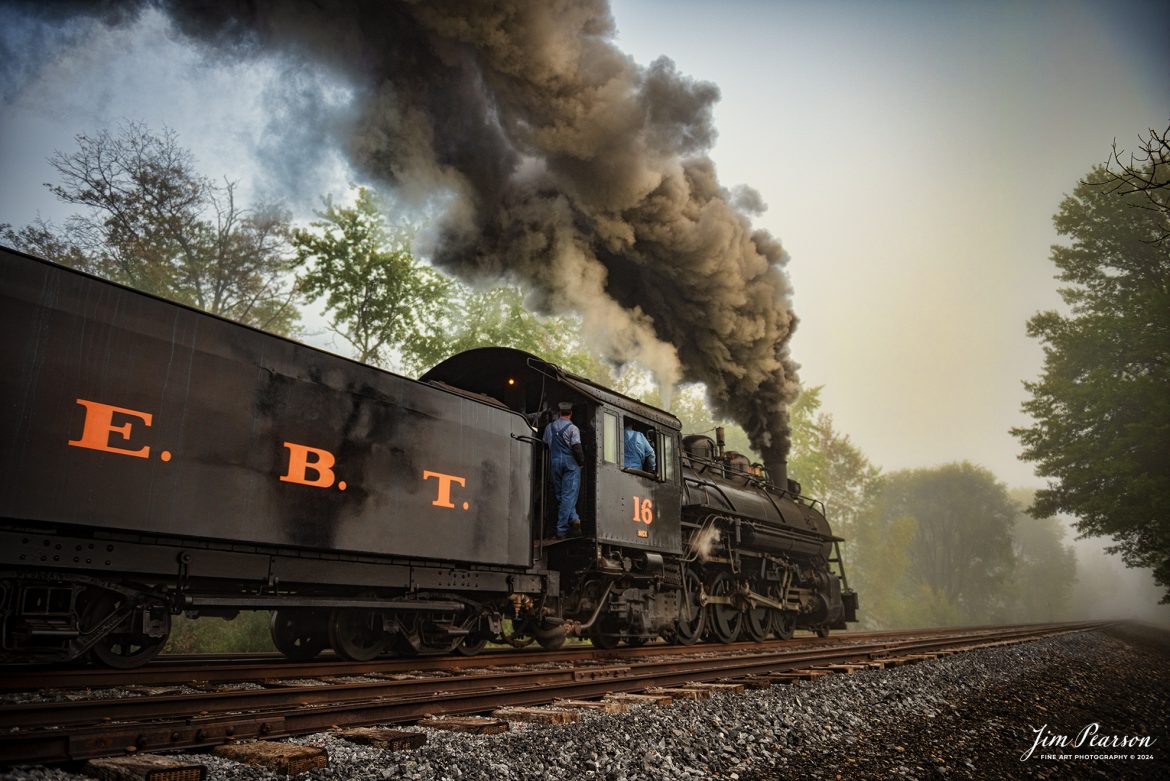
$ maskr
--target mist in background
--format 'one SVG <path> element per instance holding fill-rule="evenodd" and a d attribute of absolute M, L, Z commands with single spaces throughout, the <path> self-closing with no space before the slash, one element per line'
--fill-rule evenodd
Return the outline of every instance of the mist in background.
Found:
<path fill-rule="evenodd" d="M 710 155 L 725 186 L 751 185 L 734 204 L 784 243 L 794 308 L 802 320 L 790 346 L 805 386 L 824 385 L 823 402 L 842 431 L 887 471 L 968 460 L 986 467 L 1009 485 L 1038 486 L 1007 429 L 1022 422 L 1023 381 L 1039 373 L 1040 347 L 1024 335 L 1024 323 L 1036 310 L 1059 307 L 1047 247 L 1056 240 L 1050 217 L 1081 175 L 1107 157 L 1113 139 L 1131 148 L 1145 128 L 1163 126 L 1170 111 L 1170 57 L 1164 33 L 1148 20 L 1164 17 L 1160 4 L 1086 2 L 933 4 L 626 2 L 612 4 L 618 46 L 643 66 L 667 54 L 682 75 L 718 85 L 720 98 L 709 110 L 716 135 Z M 279 196 L 299 219 L 309 219 L 322 193 L 341 193 L 360 176 L 334 138 L 357 121 L 352 84 L 308 61 L 284 57 L 214 56 L 189 44 L 161 13 L 149 10 L 128 27 L 32 18 L 0 5 L 0 99 L 0 222 L 26 224 L 38 215 L 60 220 L 68 213 L 41 184 L 54 179 L 45 158 L 73 145 L 72 136 L 132 119 L 175 129 L 208 175 L 240 180 L 242 198 Z M 1128 571 L 1102 553 L 1106 541 L 1082 541 L 1075 544 L 1079 576 L 1072 601 L 1082 615 L 1141 614 L 1167 623 L 1170 609 L 1154 606 L 1158 593 L 1145 573 Z"/>

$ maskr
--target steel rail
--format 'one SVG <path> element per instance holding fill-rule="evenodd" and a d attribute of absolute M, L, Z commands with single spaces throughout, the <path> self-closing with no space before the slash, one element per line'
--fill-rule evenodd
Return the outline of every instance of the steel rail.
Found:
<path fill-rule="evenodd" d="M 551 651 L 534 648 L 519 651 L 507 648 L 489 649 L 476 656 L 466 657 L 457 655 L 379 658 L 368 662 L 351 662 L 332 655 L 308 661 L 289 660 L 278 654 L 255 654 L 232 658 L 221 655 L 186 655 L 161 658 L 144 667 L 132 670 L 120 670 L 91 667 L 46 669 L 33 667 L 9 667 L 0 669 L 0 691 L 23 691 L 39 689 L 118 687 L 133 685 L 181 684 L 196 681 L 204 683 L 264 679 L 294 678 L 442 670 L 456 670 L 512 664 L 626 660 L 681 653 L 754 651 L 761 649 L 791 649 L 849 643 L 881 638 L 896 639 L 968 633 L 973 636 L 998 630 L 990 627 L 964 627 L 945 629 L 889 630 L 869 632 L 841 632 L 824 639 L 811 636 L 792 639 L 685 646 L 652 643 L 643 647 L 602 650 L 586 645 Z M 1019 625 L 1019 630 L 1037 625 Z"/>

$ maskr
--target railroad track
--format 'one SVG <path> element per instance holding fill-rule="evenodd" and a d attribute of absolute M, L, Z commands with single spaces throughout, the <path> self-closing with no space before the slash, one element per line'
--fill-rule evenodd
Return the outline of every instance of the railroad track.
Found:
<path fill-rule="evenodd" d="M 415 722 L 425 717 L 479 714 L 503 707 L 539 706 L 560 700 L 579 700 L 697 683 L 746 681 L 808 668 L 842 669 L 922 656 L 1031 640 L 1050 635 L 1090 629 L 1100 624 L 1060 624 L 944 632 L 876 633 L 842 642 L 775 643 L 745 646 L 647 647 L 600 654 L 589 650 L 533 654 L 499 653 L 485 657 L 383 660 L 378 669 L 342 672 L 346 663 L 315 664 L 316 676 L 303 680 L 286 677 L 290 665 L 263 667 L 263 682 L 242 687 L 207 685 L 203 690 L 185 686 L 180 693 L 156 692 L 149 696 L 8 704 L 0 712 L 0 764 L 47 764 L 134 752 L 203 748 L 250 738 L 273 738 L 318 732 L 334 727 Z"/>
<path fill-rule="evenodd" d="M 890 630 L 866 632 L 839 632 L 823 640 L 810 633 L 787 641 L 743 642 L 722 645 L 696 645 L 688 649 L 657 643 L 635 648 L 625 647 L 609 650 L 599 650 L 588 644 L 555 651 L 546 651 L 534 646 L 523 649 L 490 648 L 473 657 L 450 656 L 381 658 L 366 662 L 350 662 L 329 653 L 310 661 L 295 661 L 274 653 L 258 653 L 229 656 L 218 654 L 192 654 L 163 656 L 143 667 L 131 670 L 85 667 L 48 669 L 35 667 L 13 668 L 0 673 L 0 692 L 29 691 L 39 689 L 70 689 L 184 684 L 193 681 L 208 683 L 285 678 L 313 678 L 350 675 L 387 674 L 415 671 L 453 670 L 533 663 L 535 653 L 540 662 L 562 662 L 583 663 L 616 659 L 633 659 L 686 652 L 699 653 L 715 650 L 732 653 L 778 648 L 792 649 L 871 641 L 922 638 L 968 634 L 972 636 L 994 631 L 996 627 L 978 626 L 940 629 Z"/>

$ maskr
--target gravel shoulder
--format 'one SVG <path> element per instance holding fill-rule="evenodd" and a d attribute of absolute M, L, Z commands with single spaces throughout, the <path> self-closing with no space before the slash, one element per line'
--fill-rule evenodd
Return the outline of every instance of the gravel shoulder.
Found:
<path fill-rule="evenodd" d="M 645 706 L 617 715 L 587 713 L 578 724 L 555 727 L 517 725 L 512 733 L 477 737 L 429 731 L 427 745 L 415 751 L 394 754 L 351 744 L 325 733 L 296 739 L 300 743 L 324 745 L 329 749 L 331 766 L 298 779 L 528 780 L 601 779 L 608 781 L 723 778 L 753 781 L 794 778 L 832 779 L 943 778 L 1170 778 L 1170 633 L 1142 626 L 1128 625 L 953 656 L 904 667 L 821 678 L 810 682 L 659 707 Z M 1149 747 L 1037 747 L 1028 759 L 1020 760 L 1038 736 L 1066 735 L 1071 743 L 1090 724 L 1099 724 L 1098 736 L 1151 737 Z M 189 757 L 208 765 L 210 778 L 246 781 L 275 778 L 271 773 L 204 754 Z M 69 781 L 82 778 L 59 770 L 20 768 L 0 778 Z M 1077 754 L 1148 755 L 1151 759 L 1073 759 Z"/>

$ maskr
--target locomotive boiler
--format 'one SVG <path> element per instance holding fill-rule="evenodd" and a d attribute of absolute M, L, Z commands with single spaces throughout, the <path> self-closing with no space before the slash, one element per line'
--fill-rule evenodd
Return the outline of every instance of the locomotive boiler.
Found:
<path fill-rule="evenodd" d="M 309 658 L 327 649 L 352 660 L 385 654 L 475 653 L 489 642 L 555 647 L 577 635 L 605 648 L 663 637 L 682 643 L 790 636 L 797 627 L 824 633 L 855 619 L 856 604 L 821 506 L 784 478 L 773 479 L 705 437 L 681 437 L 678 419 L 520 351 L 489 347 L 455 355 L 415 381 L 0 247 L 0 661 L 53 663 L 87 659 L 121 668 L 143 664 L 163 649 L 173 614 L 231 616 L 243 610 L 270 611 L 273 644 L 289 657 Z M 585 520 L 582 537 L 547 541 L 552 503 L 542 429 L 560 401 L 572 402 L 587 456 L 579 512 Z M 622 468 L 622 431 L 627 426 L 645 433 L 659 456 L 654 473 Z"/>

